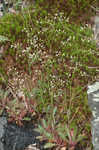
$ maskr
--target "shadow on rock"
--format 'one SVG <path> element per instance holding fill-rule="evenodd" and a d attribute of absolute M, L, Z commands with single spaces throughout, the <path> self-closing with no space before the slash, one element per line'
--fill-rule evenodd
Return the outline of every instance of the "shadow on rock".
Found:
<path fill-rule="evenodd" d="M 38 140 L 36 139 L 40 134 L 32 129 L 34 128 L 32 127 L 28 128 L 24 127 L 19 127 L 18 125 L 10 123 L 8 123 L 7 118 L 7 114 L 4 112 L 0 118 L 0 150 L 23 150 L 29 146 L 30 145 L 32 146 L 31 150 L 44 150 L 43 143 L 42 143 Z"/>

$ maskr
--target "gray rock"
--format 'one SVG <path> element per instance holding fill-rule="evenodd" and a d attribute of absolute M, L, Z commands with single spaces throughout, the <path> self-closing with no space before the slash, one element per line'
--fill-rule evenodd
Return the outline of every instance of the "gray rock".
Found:
<path fill-rule="evenodd" d="M 93 84 L 89 86 L 88 87 L 88 92 L 87 90 L 88 98 L 88 103 L 91 109 L 92 113 L 91 128 L 92 128 L 91 132 L 92 130 L 92 141 L 94 149 L 95 150 L 99 150 L 99 82 L 98 81 Z"/>
<path fill-rule="evenodd" d="M 40 144 L 39 140 L 36 139 L 36 137 L 40 135 L 38 132 L 34 131 L 34 128 L 32 127 L 33 128 L 29 127 L 31 128 L 27 127 L 29 128 L 25 127 L 19 127 L 18 125 L 10 123 L 7 122 L 7 115 L 3 114 L 4 115 L 0 117 L 0 150 L 23 150 L 29 146 L 29 145 L 33 145 L 33 147 L 34 149 L 43 150 L 43 145 L 40 146 Z"/>
<path fill-rule="evenodd" d="M 5 131 L 6 126 L 7 128 L 7 121 L 6 117 L 0 117 L 0 139 L 2 139 L 2 136 L 3 138 Z"/>

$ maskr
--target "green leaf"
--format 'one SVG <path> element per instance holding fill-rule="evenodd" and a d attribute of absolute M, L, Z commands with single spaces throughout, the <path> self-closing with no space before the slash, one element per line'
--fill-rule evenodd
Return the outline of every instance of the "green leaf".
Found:
<path fill-rule="evenodd" d="M 38 136 L 35 138 L 41 140 L 43 137 L 44 136 Z"/>
<path fill-rule="evenodd" d="M 73 129 L 73 135 L 72 140 L 75 141 L 77 133 L 77 125 L 73 122 L 72 124 L 71 122 L 70 129 Z"/>
<path fill-rule="evenodd" d="M 59 132 L 58 131 L 59 136 L 64 140 L 66 140 L 66 138 L 65 133 Z"/>
<path fill-rule="evenodd" d="M 47 124 L 45 120 L 44 119 L 42 120 L 44 128 L 47 128 Z"/>
<path fill-rule="evenodd" d="M 53 138 L 52 134 L 45 131 L 44 130 L 44 135 L 48 138 L 52 139 Z"/>
<path fill-rule="evenodd" d="M 70 131 L 67 126 L 66 124 L 66 133 L 70 141 L 71 138 Z"/>
<path fill-rule="evenodd" d="M 86 136 L 80 135 L 77 137 L 77 142 L 78 142 L 86 138 Z"/>
<path fill-rule="evenodd" d="M 25 116 L 23 120 L 30 121 L 31 121 L 31 118 L 26 117 Z"/>
<path fill-rule="evenodd" d="M 41 125 L 38 125 L 38 128 L 35 128 L 35 131 L 37 131 L 41 133 L 42 134 L 43 134 L 45 130 L 44 129 Z"/>
<path fill-rule="evenodd" d="M 40 132 L 40 129 L 39 128 L 35 128 L 34 131 L 39 132 Z"/>
<path fill-rule="evenodd" d="M 55 116 L 57 109 L 57 107 L 55 107 L 53 111 L 53 118 Z"/>
<path fill-rule="evenodd" d="M 45 144 L 44 148 L 51 148 L 55 146 L 55 143 L 49 143 Z"/>

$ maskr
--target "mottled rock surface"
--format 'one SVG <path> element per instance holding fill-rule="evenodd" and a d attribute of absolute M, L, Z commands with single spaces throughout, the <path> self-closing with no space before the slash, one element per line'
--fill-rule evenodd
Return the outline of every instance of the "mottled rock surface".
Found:
<path fill-rule="evenodd" d="M 37 132 L 32 129 L 34 128 L 19 127 L 18 125 L 10 123 L 7 122 L 7 116 L 4 115 L 0 117 L 0 150 L 23 150 L 28 148 L 26 147 L 31 147 L 31 150 L 35 150 L 34 149 L 38 150 L 42 150 L 44 149 L 42 144 L 40 144 L 40 142 L 35 138 L 40 135 L 39 134 L 38 132 L 37 134 Z"/>

